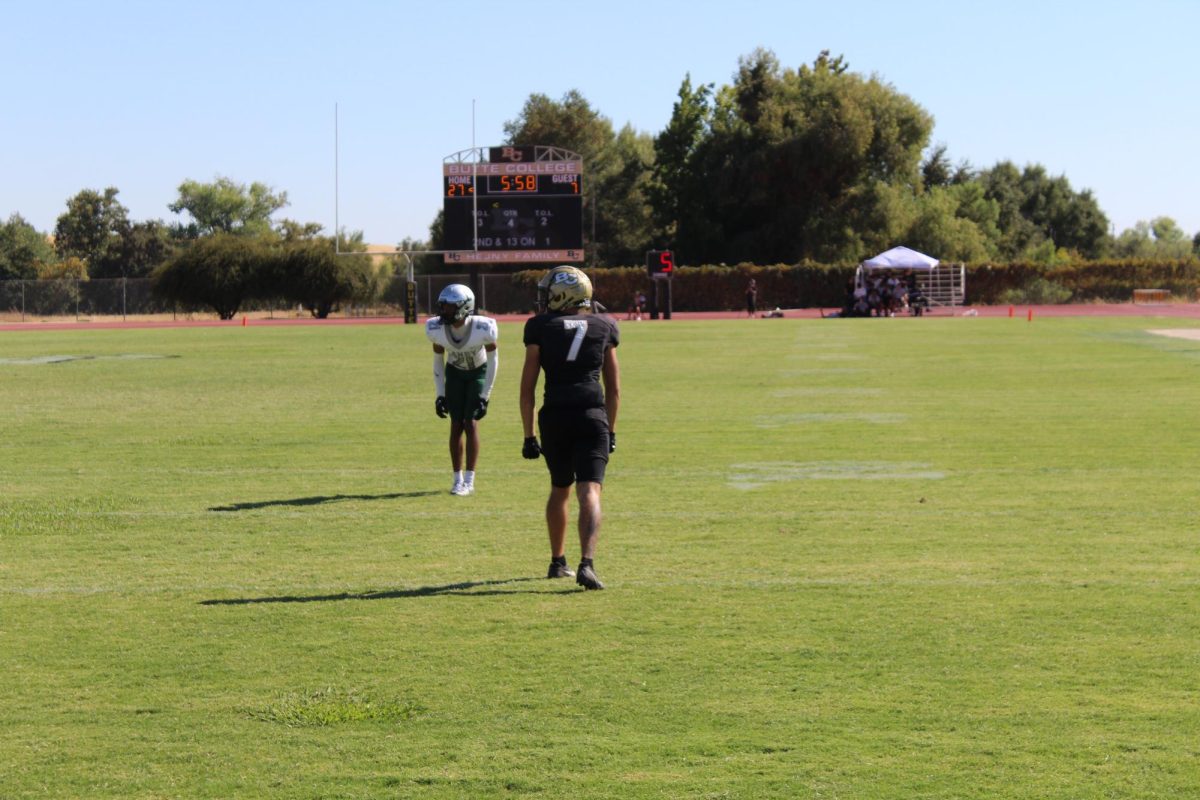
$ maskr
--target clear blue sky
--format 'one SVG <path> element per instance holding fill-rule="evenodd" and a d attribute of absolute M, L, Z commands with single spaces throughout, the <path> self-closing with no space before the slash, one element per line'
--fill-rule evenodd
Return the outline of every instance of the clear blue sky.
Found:
<path fill-rule="evenodd" d="M 656 135 L 668 121 L 680 82 L 689 72 L 694 83 L 730 84 L 739 57 L 764 46 L 789 67 L 811 62 L 823 48 L 844 56 L 853 72 L 876 75 L 923 106 L 935 119 L 933 142 L 947 144 L 952 162 L 1038 164 L 1094 193 L 1118 233 L 1139 221 L 1169 215 L 1191 236 L 1200 230 L 1200 60 L 1197 56 L 1200 2 L 1185 0 L 972 3 L 956 2 L 753 2 L 618 0 L 603 2 L 414 2 L 242 0 L 238 2 L 0 0 L 4 31 L 0 60 L 6 95 L 0 132 L 0 218 L 18 212 L 40 230 L 51 230 L 67 199 L 82 189 L 116 186 L 133 219 L 178 219 L 167 209 L 183 179 L 261 181 L 287 193 L 291 204 L 280 215 L 335 227 L 335 104 L 339 121 L 339 222 L 377 244 L 424 237 L 440 205 L 441 160 L 460 149 L 501 143 L 504 122 L 514 119 L 532 92 L 556 98 L 575 88 L 612 123 Z"/>

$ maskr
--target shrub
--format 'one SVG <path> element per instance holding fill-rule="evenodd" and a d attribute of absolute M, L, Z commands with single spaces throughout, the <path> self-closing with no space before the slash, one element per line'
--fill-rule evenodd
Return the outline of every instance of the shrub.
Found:
<path fill-rule="evenodd" d="M 370 256 L 340 256 L 335 253 L 332 239 L 318 239 L 286 243 L 276 255 L 276 264 L 270 284 L 261 288 L 260 293 L 264 297 L 281 297 L 289 302 L 301 304 L 316 318 L 325 319 L 343 303 L 358 299 L 368 300 L 373 284 Z"/>
<path fill-rule="evenodd" d="M 852 280 L 855 267 L 851 265 L 804 264 L 761 266 L 751 264 L 678 267 L 671 281 L 672 310 L 679 311 L 734 310 L 743 308 L 746 285 L 752 277 L 758 284 L 760 307 L 840 307 L 843 302 L 847 281 Z M 596 299 L 614 313 L 624 313 L 635 293 L 642 291 L 653 303 L 655 296 L 655 282 L 648 275 L 644 267 L 619 267 L 615 268 L 584 268 L 593 283 Z M 519 295 L 533 298 L 536 294 L 536 283 L 546 270 L 537 269 L 514 273 L 512 279 Z"/>
<path fill-rule="evenodd" d="M 1026 303 L 1038 304 L 1093 301 L 1128 302 L 1135 288 L 1165 288 L 1177 297 L 1195 297 L 1200 286 L 1200 260 L 1193 258 L 1174 261 L 1119 260 L 1051 265 L 1026 262 L 966 265 L 966 295 L 972 305 Z M 856 264 L 805 264 L 764 266 L 748 264 L 678 267 L 672 282 L 672 309 L 679 311 L 727 310 L 743 308 L 745 286 L 751 277 L 758 282 L 760 308 L 840 307 L 844 301 L 847 282 L 853 279 Z M 636 291 L 643 291 L 653 301 L 655 284 L 642 267 L 585 269 L 594 284 L 597 299 L 615 313 L 624 312 Z M 534 298 L 536 283 L 545 268 L 514 273 L 512 279 L 517 296 Z"/>
<path fill-rule="evenodd" d="M 1007 289 L 1000 296 L 1000 304 L 1029 304 L 1038 305 L 1061 304 L 1068 302 L 1072 295 L 1071 290 L 1059 284 L 1038 276 L 1019 289 Z"/>
<path fill-rule="evenodd" d="M 1130 302 L 1134 290 L 1141 288 L 1163 288 L 1178 297 L 1194 297 L 1200 285 L 1200 260 L 1190 259 L 1159 261 L 1130 259 L 1086 262 L 1054 267 L 1025 263 L 968 266 L 966 277 L 967 295 L 971 304 L 1008 303 L 1006 292 L 1010 290 L 1021 291 L 1035 279 L 1041 278 L 1070 290 L 1072 301 Z"/>
<path fill-rule="evenodd" d="M 155 294 L 164 299 L 187 307 L 206 306 L 214 309 L 221 319 L 232 319 L 244 302 L 261 289 L 264 274 L 271 268 L 272 255 L 267 245 L 257 238 L 224 234 L 217 234 L 199 239 L 156 270 L 153 276 Z"/>

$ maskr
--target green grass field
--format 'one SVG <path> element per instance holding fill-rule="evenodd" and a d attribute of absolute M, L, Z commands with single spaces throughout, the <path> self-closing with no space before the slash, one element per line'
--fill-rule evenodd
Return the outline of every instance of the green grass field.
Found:
<path fill-rule="evenodd" d="M 542 512 L 548 481 L 542 464 L 522 460 L 517 396 L 521 326 L 502 325 L 501 366 L 474 497 L 451 498 L 445 422 L 434 417 L 429 348 L 418 325 L 0 333 L 0 798 L 1180 798 L 1200 796 L 1200 553 L 1195 482 L 1200 439 L 1200 343 L 1148 335 L 1146 327 L 1180 327 L 1179 319 L 929 319 L 624 323 L 621 445 L 610 466 L 597 570 L 610 588 L 597 593 L 543 578 L 548 557 Z M 43 363 L 62 354 L 91 359 Z"/>

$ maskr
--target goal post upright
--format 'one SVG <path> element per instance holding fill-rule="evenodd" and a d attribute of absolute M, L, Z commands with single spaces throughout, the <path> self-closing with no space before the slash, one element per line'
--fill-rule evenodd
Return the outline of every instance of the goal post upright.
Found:
<path fill-rule="evenodd" d="M 441 256 L 445 264 L 468 266 L 473 284 L 477 282 L 479 264 L 585 263 L 583 240 L 583 157 L 572 151 L 552 145 L 509 145 L 482 147 L 474 144 L 474 105 L 472 109 L 472 147 L 443 157 L 442 173 L 443 224 L 441 248 L 425 250 L 401 249 L 345 252 L 340 249 L 340 143 L 339 106 L 334 104 L 334 256 L 404 256 L 406 267 L 405 322 L 416 322 L 416 284 L 413 256 Z"/>

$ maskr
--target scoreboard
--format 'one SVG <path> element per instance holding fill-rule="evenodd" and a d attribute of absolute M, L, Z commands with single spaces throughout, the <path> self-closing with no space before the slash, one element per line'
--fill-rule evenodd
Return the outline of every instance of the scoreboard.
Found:
<path fill-rule="evenodd" d="M 445 259 L 448 263 L 570 261 L 583 261 L 582 187 L 583 169 L 581 156 L 558 148 L 537 146 L 487 148 L 487 161 L 482 160 L 483 150 L 462 151 L 443 163 L 444 241 Z M 461 159 L 466 153 L 471 160 Z"/>

